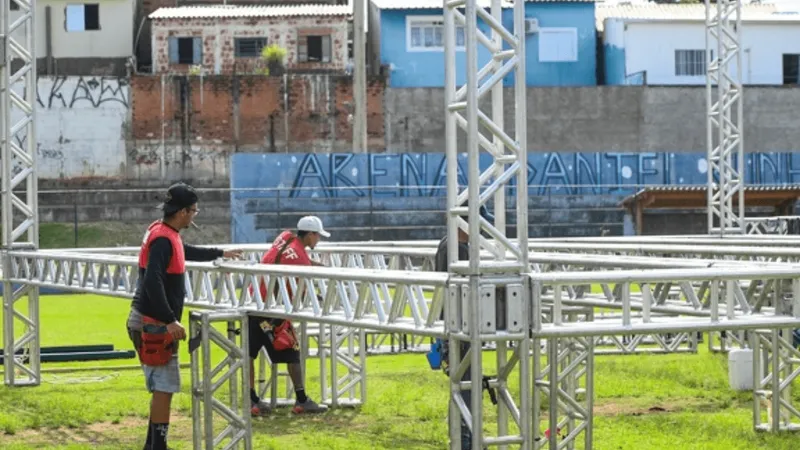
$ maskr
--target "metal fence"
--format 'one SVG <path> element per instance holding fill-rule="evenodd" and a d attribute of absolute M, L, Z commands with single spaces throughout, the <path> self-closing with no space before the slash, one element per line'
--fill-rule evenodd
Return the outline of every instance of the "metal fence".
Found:
<path fill-rule="evenodd" d="M 446 227 L 445 206 L 446 193 L 444 186 L 345 186 L 341 187 L 267 188 L 234 189 L 226 188 L 199 188 L 202 212 L 198 219 L 201 224 L 230 225 L 232 242 L 241 243 L 265 242 L 284 229 L 292 228 L 300 217 L 311 214 L 320 216 L 335 240 L 402 240 L 439 238 L 444 235 Z M 636 185 L 531 185 L 528 203 L 530 236 L 577 236 L 606 234 L 623 235 L 623 212 L 621 200 L 642 188 Z M 142 189 L 40 190 L 40 215 L 42 222 L 72 223 L 75 246 L 90 244 L 80 242 L 78 230 L 82 225 L 102 222 L 147 223 L 159 217 L 156 207 L 165 188 Z M 515 208 L 513 187 L 506 192 L 506 203 L 509 211 Z M 510 235 L 515 235 L 515 215 L 508 213 L 507 218 Z M 488 208 L 495 210 L 491 200 Z"/>
<path fill-rule="evenodd" d="M 647 71 L 640 71 L 630 74 L 628 74 L 625 79 L 624 82 L 625 85 L 642 86 L 647 86 Z"/>

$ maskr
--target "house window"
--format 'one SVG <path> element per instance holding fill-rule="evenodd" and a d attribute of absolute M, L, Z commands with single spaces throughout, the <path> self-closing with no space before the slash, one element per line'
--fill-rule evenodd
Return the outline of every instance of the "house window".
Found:
<path fill-rule="evenodd" d="M 170 37 L 168 43 L 169 49 L 169 62 L 172 64 L 202 64 L 202 39 L 199 37 Z"/>
<path fill-rule="evenodd" d="M 407 51 L 444 51 L 444 24 L 442 16 L 411 16 L 407 18 Z M 462 50 L 465 44 L 465 36 L 464 27 L 456 26 L 456 47 Z"/>
<path fill-rule="evenodd" d="M 71 32 L 100 30 L 99 17 L 99 4 L 68 4 L 65 9 L 65 27 L 66 31 Z"/>
<path fill-rule="evenodd" d="M 539 53 L 539 62 L 578 62 L 578 37 L 576 28 L 541 28 L 539 32 L 539 43 L 538 47 Z"/>
<path fill-rule="evenodd" d="M 267 44 L 267 38 L 235 38 L 235 57 L 247 58 L 260 57 L 262 50 Z"/>
<path fill-rule="evenodd" d="M 331 39 L 330 35 L 307 35 L 298 37 L 298 61 L 303 62 L 318 62 L 327 63 L 331 62 Z"/>
<path fill-rule="evenodd" d="M 800 84 L 800 54 L 783 54 L 783 85 L 793 85 Z"/>
<path fill-rule="evenodd" d="M 710 58 L 706 60 L 706 50 L 675 50 L 675 76 L 702 76 L 706 74 L 707 70 L 708 60 L 713 59 L 714 56 L 713 49 L 710 53 Z"/>

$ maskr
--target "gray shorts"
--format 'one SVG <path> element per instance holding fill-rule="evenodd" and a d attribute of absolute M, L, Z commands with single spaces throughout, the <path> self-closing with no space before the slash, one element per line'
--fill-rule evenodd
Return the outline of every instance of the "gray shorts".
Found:
<path fill-rule="evenodd" d="M 142 365 L 146 386 L 149 392 L 178 393 L 181 387 L 180 371 L 177 348 L 176 351 L 168 364 L 163 366 L 154 366 Z M 127 328 L 129 336 L 134 345 L 134 348 L 138 351 L 143 325 L 142 315 L 132 307 L 127 322 Z"/>

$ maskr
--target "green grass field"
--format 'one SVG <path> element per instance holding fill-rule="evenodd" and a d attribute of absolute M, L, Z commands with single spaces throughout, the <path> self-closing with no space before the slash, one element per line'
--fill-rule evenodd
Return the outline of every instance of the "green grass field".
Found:
<path fill-rule="evenodd" d="M 703 351 L 696 355 L 604 356 L 596 358 L 595 448 L 608 450 L 629 449 L 797 449 L 798 437 L 791 435 L 776 436 L 752 432 L 751 393 L 735 393 L 728 388 L 726 358 Z M 253 421 L 254 449 L 444 449 L 447 443 L 446 376 L 430 370 L 423 354 L 368 357 L 368 401 L 360 408 L 334 410 L 320 417 L 294 417 L 286 408 Z M 79 448 L 141 449 L 147 420 L 148 400 L 140 370 L 114 371 L 105 370 L 73 373 L 44 373 L 42 386 L 31 388 L 0 388 L 0 449 Z M 123 328 L 129 304 L 123 300 L 94 296 L 42 296 L 42 346 L 93 344 L 114 344 L 117 349 L 130 348 Z M 177 449 L 191 449 L 189 373 L 183 370 L 184 389 L 174 402 L 170 442 Z M 319 398 L 318 363 L 314 359 L 309 362 L 308 392 L 314 397 Z M 87 363 L 83 366 L 135 364 L 135 360 Z M 80 363 L 44 363 L 43 368 L 74 367 Z M 183 362 L 189 361 L 184 345 L 180 354 Z M 494 415 L 487 400 L 486 414 Z"/>

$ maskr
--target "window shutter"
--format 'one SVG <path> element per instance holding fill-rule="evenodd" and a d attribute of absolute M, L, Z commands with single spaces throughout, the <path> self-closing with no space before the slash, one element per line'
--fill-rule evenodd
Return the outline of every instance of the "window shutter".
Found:
<path fill-rule="evenodd" d="M 307 36 L 298 36 L 298 54 L 297 58 L 298 62 L 307 62 L 308 59 L 307 54 L 308 50 L 307 41 Z"/>
<path fill-rule="evenodd" d="M 168 37 L 168 45 L 169 63 L 175 64 L 179 62 L 178 39 L 177 37 Z"/>
<path fill-rule="evenodd" d="M 331 36 L 322 36 L 322 62 L 327 63 L 331 62 L 332 58 L 331 57 Z"/>
<path fill-rule="evenodd" d="M 193 64 L 202 64 L 202 38 L 195 37 L 197 38 L 193 38 Z"/>

